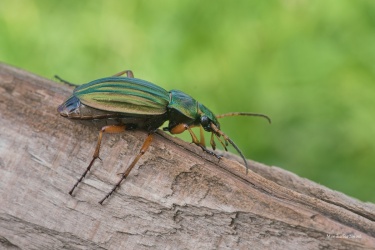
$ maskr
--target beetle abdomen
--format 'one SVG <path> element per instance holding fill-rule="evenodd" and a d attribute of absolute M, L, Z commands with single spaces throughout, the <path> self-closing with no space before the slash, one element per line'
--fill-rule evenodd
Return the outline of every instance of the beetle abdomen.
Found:
<path fill-rule="evenodd" d="M 144 129 L 150 131 L 156 129 L 161 126 L 166 119 L 167 114 L 155 115 L 139 115 L 105 111 L 93 108 L 83 104 L 80 101 L 76 96 L 72 95 L 68 100 L 58 107 L 58 111 L 61 116 L 65 117 L 74 121 L 85 125 L 94 126 L 100 128 L 104 126 L 113 125 L 126 125 L 128 129 L 136 129 L 134 128 Z"/>

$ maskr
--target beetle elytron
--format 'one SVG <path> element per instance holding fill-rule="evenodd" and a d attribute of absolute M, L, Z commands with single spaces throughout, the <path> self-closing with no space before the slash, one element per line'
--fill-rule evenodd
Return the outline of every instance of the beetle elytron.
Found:
<path fill-rule="evenodd" d="M 203 129 L 211 134 L 210 143 L 214 151 L 216 146 L 214 141 L 215 136 L 227 151 L 228 142 L 240 153 L 248 172 L 248 165 L 242 152 L 230 138 L 220 130 L 220 125 L 217 119 L 227 116 L 245 115 L 250 116 L 259 116 L 265 118 L 270 122 L 270 118 L 264 114 L 244 113 L 236 112 L 216 116 L 206 107 L 188 95 L 178 90 L 167 91 L 156 85 L 141 79 L 134 78 L 132 71 L 126 70 L 109 77 L 99 79 L 79 86 L 75 88 L 72 95 L 62 104 L 57 108 L 61 116 L 89 125 L 95 125 L 101 127 L 95 151 L 88 167 L 69 192 L 70 195 L 90 170 L 94 162 L 99 156 L 100 147 L 103 133 L 118 133 L 128 130 L 137 129 L 147 131 L 148 135 L 140 151 L 124 173 L 121 173 L 121 178 L 108 194 L 99 202 L 101 204 L 117 189 L 130 172 L 140 158 L 146 151 L 151 143 L 154 133 L 165 121 L 169 121 L 169 126 L 162 129 L 173 134 L 179 134 L 186 130 L 190 133 L 193 142 L 207 152 L 219 158 L 221 157 L 206 148 L 203 135 Z M 192 131 L 192 127 L 200 127 L 201 135 L 200 141 Z M 128 77 L 121 77 L 125 72 Z M 69 83 L 57 77 L 65 83 Z"/>

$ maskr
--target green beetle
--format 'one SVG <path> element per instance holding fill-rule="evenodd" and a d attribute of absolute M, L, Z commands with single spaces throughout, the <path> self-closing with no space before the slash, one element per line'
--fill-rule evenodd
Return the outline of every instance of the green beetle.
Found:
<path fill-rule="evenodd" d="M 206 107 L 187 94 L 177 90 L 167 91 L 152 83 L 134 77 L 132 71 L 126 70 L 109 77 L 99 79 L 76 87 L 71 96 L 57 108 L 60 115 L 66 118 L 88 125 L 93 125 L 101 128 L 93 158 L 85 171 L 69 192 L 70 195 L 90 170 L 94 162 L 99 156 L 100 147 L 103 133 L 118 133 L 128 130 L 137 129 L 147 131 L 148 135 L 140 151 L 137 156 L 122 175 L 120 179 L 112 189 L 99 203 L 101 204 L 119 187 L 121 183 L 129 174 L 132 169 L 151 143 L 154 133 L 165 121 L 169 121 L 168 127 L 162 129 L 173 134 L 179 134 L 186 130 L 190 133 L 193 143 L 199 146 L 206 152 L 220 159 L 220 156 L 209 150 L 205 146 L 202 128 L 211 134 L 210 144 L 215 151 L 216 146 L 214 141 L 216 137 L 227 151 L 228 141 L 238 152 L 244 161 L 247 173 L 248 166 L 244 155 L 232 140 L 220 130 L 220 125 L 217 119 L 223 117 L 240 115 L 265 117 L 271 123 L 269 116 L 261 114 L 235 112 L 216 116 Z M 193 127 L 201 127 L 200 141 L 192 130 Z M 75 85 L 61 79 L 56 77 L 67 84 Z M 126 73 L 128 77 L 120 77 Z"/>

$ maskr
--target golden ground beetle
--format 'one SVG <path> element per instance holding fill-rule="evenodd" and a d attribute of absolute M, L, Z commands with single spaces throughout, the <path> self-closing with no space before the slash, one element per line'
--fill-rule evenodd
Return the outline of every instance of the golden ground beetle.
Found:
<path fill-rule="evenodd" d="M 90 170 L 95 160 L 99 158 L 99 154 L 103 133 L 118 133 L 135 129 L 147 131 L 148 135 L 140 151 L 124 173 L 121 173 L 121 178 L 108 194 L 99 202 L 101 204 L 119 187 L 121 183 L 129 174 L 140 158 L 146 151 L 151 143 L 154 133 L 165 121 L 169 121 L 168 127 L 162 129 L 173 134 L 180 134 L 186 130 L 190 133 L 193 143 L 199 146 L 206 152 L 220 159 L 220 156 L 209 150 L 205 146 L 203 131 L 211 132 L 210 143 L 214 151 L 216 147 L 214 139 L 216 137 L 226 151 L 229 142 L 241 156 L 245 164 L 247 174 L 248 168 L 246 160 L 242 152 L 232 140 L 220 130 L 220 125 L 217 119 L 228 116 L 260 116 L 271 122 L 269 117 L 262 114 L 235 112 L 216 116 L 206 107 L 185 93 L 177 90 L 167 91 L 152 83 L 134 77 L 132 71 L 126 70 L 109 77 L 99 79 L 76 87 L 70 97 L 58 107 L 58 112 L 64 117 L 88 125 L 94 125 L 101 128 L 93 158 L 85 171 L 70 191 L 70 195 Z M 193 127 L 200 127 L 200 141 L 192 130 Z M 75 85 L 63 80 L 56 76 L 61 81 L 71 85 Z M 124 73 L 128 77 L 121 77 Z"/>

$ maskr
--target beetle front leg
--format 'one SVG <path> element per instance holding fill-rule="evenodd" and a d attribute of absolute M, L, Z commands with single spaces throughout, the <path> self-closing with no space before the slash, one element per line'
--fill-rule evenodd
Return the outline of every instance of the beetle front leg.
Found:
<path fill-rule="evenodd" d="M 71 196 L 74 190 L 83 179 L 90 170 L 93 164 L 98 157 L 100 159 L 99 155 L 100 149 L 103 133 L 120 133 L 125 131 L 125 126 L 123 125 L 108 125 L 110 126 L 105 126 L 100 130 L 96 147 L 93 155 L 93 159 L 91 161 L 89 165 L 85 171 L 70 191 L 69 193 Z"/>
<path fill-rule="evenodd" d="M 214 156 L 220 160 L 222 156 L 216 154 L 212 151 L 209 150 L 199 141 L 194 133 L 190 127 L 186 124 L 179 124 L 172 128 L 170 131 L 171 134 L 179 134 L 185 131 L 186 130 L 189 132 L 192 138 L 193 143 L 200 147 L 203 151 L 209 154 Z"/>

